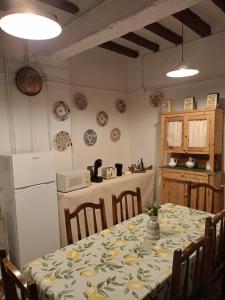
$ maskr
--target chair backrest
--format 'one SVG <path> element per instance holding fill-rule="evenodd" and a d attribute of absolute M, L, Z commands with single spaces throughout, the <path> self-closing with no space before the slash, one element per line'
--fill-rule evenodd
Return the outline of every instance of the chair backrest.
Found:
<path fill-rule="evenodd" d="M 19 299 L 26 300 L 24 299 L 33 300 L 38 300 L 38 293 L 36 284 L 32 281 L 28 281 L 12 263 L 7 257 L 6 252 L 5 250 L 1 249 L 0 254 L 1 270 L 4 288 L 5 298 L 7 300 L 21 300 Z"/>
<path fill-rule="evenodd" d="M 170 295 L 170 300 L 198 300 L 203 298 L 207 295 L 208 289 L 208 277 L 207 266 L 209 254 L 209 241 L 208 237 L 202 237 L 196 241 L 192 243 L 182 251 L 181 249 L 174 250 L 173 261 L 172 275 Z"/>
<path fill-rule="evenodd" d="M 210 213 L 214 213 L 215 201 L 215 194 L 222 194 L 223 190 L 223 187 L 216 187 L 206 183 L 193 183 L 189 182 L 188 185 L 188 206 L 196 209 L 200 209 L 204 211 L 207 211 L 207 207 L 210 207 Z M 191 193 L 195 190 L 196 191 L 195 196 L 196 197 L 193 197 L 193 193 Z"/>
<path fill-rule="evenodd" d="M 212 281 L 216 280 L 218 276 L 220 276 L 222 272 L 225 272 L 225 209 L 224 209 L 213 217 L 214 218 L 209 217 L 206 219 L 205 228 L 205 235 L 210 237 L 211 260 L 212 264 L 211 267 Z"/>
<path fill-rule="evenodd" d="M 97 233 L 98 231 L 97 221 L 96 214 L 96 210 L 100 210 L 101 217 L 102 229 L 106 229 L 107 227 L 105 208 L 104 199 L 99 198 L 99 204 L 89 202 L 79 205 L 74 211 L 70 213 L 69 209 L 64 209 L 65 217 L 67 240 L 68 245 L 72 243 L 73 243 L 73 239 L 71 223 L 71 219 L 76 218 L 77 230 L 77 234 L 78 240 L 81 240 L 82 238 L 81 221 L 80 223 L 79 214 L 82 210 L 83 212 L 84 218 L 84 222 L 85 230 L 86 237 L 90 236 L 89 229 L 87 213 L 86 208 L 91 208 L 93 212 L 93 216 L 94 232 Z"/>
<path fill-rule="evenodd" d="M 128 201 L 132 201 L 132 217 L 142 213 L 142 209 L 141 196 L 140 188 L 136 188 L 136 192 L 128 190 L 121 192 L 117 198 L 116 195 L 112 195 L 112 201 L 113 221 L 113 225 L 119 224 L 118 223 L 118 211 L 117 206 L 119 203 L 120 209 L 120 218 L 121 222 L 122 222 L 130 217 L 129 214 Z M 135 199 L 137 208 L 135 212 Z M 130 196 L 129 198 L 127 197 Z"/>

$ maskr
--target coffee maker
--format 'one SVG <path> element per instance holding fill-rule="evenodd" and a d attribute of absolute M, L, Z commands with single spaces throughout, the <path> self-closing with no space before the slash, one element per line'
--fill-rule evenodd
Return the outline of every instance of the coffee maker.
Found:
<path fill-rule="evenodd" d="M 94 163 L 94 166 L 88 166 L 87 168 L 90 172 L 91 178 L 91 182 L 95 182 L 98 183 L 103 181 L 103 177 L 99 176 L 98 175 L 98 170 L 102 165 L 102 161 L 101 159 L 97 159 Z"/>

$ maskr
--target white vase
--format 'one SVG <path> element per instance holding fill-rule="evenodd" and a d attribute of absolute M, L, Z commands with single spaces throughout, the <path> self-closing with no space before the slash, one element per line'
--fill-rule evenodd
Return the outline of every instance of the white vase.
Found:
<path fill-rule="evenodd" d="M 160 228 L 158 220 L 158 216 L 150 216 L 148 221 L 147 224 L 146 231 L 147 233 L 150 238 L 150 239 L 157 240 L 160 238 Z"/>
<path fill-rule="evenodd" d="M 168 163 L 168 166 L 171 167 L 175 167 L 177 164 L 177 159 L 172 157 L 171 157 Z"/>
<path fill-rule="evenodd" d="M 195 159 L 193 157 L 189 157 L 188 161 L 186 162 L 186 166 L 189 168 L 193 168 L 195 165 Z"/>

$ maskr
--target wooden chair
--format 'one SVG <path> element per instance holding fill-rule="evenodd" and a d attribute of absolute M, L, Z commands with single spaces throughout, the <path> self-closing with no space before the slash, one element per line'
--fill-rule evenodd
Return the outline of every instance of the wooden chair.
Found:
<path fill-rule="evenodd" d="M 207 268 L 209 253 L 209 241 L 208 237 L 203 237 L 192 243 L 182 251 L 180 248 L 174 251 L 173 261 L 172 276 L 170 294 L 170 300 L 198 300 L 206 298 L 208 293 L 208 273 Z M 193 264 L 193 269 L 189 267 Z"/>
<path fill-rule="evenodd" d="M 1 249 L 0 252 L 0 258 L 1 270 L 4 288 L 5 298 L 7 300 L 18 300 L 22 299 L 23 300 L 27 299 L 32 300 L 38 300 L 38 295 L 37 288 L 36 284 L 32 281 L 27 281 L 26 279 L 7 257 L 6 252 L 5 250 Z"/>
<path fill-rule="evenodd" d="M 93 212 L 94 232 L 97 233 L 98 231 L 97 225 L 96 210 L 99 209 L 101 214 L 101 217 L 102 229 L 106 229 L 107 227 L 106 216 L 105 209 L 104 200 L 100 198 L 99 200 L 99 204 L 92 203 L 90 202 L 84 203 L 80 205 L 71 213 L 70 213 L 69 209 L 64 209 L 65 217 L 67 240 L 68 245 L 72 243 L 73 243 L 72 229 L 71 226 L 71 219 L 76 218 L 78 239 L 79 240 L 83 239 L 82 238 L 79 214 L 82 210 L 84 214 L 84 222 L 86 237 L 90 236 L 89 232 L 89 228 L 86 209 L 88 208 L 92 208 Z"/>
<path fill-rule="evenodd" d="M 129 219 L 128 204 L 128 200 L 128 196 L 131 196 L 129 199 L 132 200 L 132 217 L 133 217 L 138 214 L 140 214 L 142 213 L 142 209 L 141 196 L 140 188 L 136 188 L 136 192 L 128 190 L 121 192 L 117 198 L 116 195 L 112 195 L 112 201 L 113 221 L 113 225 L 119 224 L 118 223 L 118 214 L 117 205 L 119 202 L 120 208 L 120 216 L 121 222 L 122 222 L 127 219 Z M 136 197 L 137 208 L 137 212 L 135 212 L 135 199 Z M 122 204 L 125 204 L 125 214 L 124 211 L 124 205 Z"/>
<path fill-rule="evenodd" d="M 188 185 L 188 198 L 187 196 L 188 201 L 187 205 L 188 207 L 192 207 L 196 209 L 200 209 L 200 208 L 204 210 L 202 211 L 207 211 L 207 204 L 211 205 L 210 206 L 210 213 L 214 213 L 215 201 L 215 194 L 219 194 L 221 195 L 223 191 L 223 186 L 218 187 L 218 188 L 206 183 L 193 183 L 189 182 Z M 193 205 L 193 202 L 192 191 L 196 190 L 195 205 Z M 200 198 L 201 196 L 201 200 L 200 202 Z M 203 204 L 203 208 L 202 207 Z"/>
<path fill-rule="evenodd" d="M 210 270 L 211 278 L 211 286 L 213 286 L 217 281 L 223 277 L 223 280 L 225 280 L 225 209 L 224 209 L 213 217 L 214 218 L 208 217 L 206 220 L 205 231 L 205 235 L 210 237 L 210 244 L 211 262 L 212 262 Z M 224 297 L 223 299 L 225 299 L 225 290 L 223 285 L 223 289 Z"/>

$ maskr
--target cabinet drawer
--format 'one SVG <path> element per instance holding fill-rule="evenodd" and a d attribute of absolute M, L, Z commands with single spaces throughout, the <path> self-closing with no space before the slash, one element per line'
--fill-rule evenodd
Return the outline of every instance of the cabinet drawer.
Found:
<path fill-rule="evenodd" d="M 162 177 L 165 178 L 177 180 L 188 181 L 200 183 L 208 183 L 208 175 L 206 174 L 192 174 L 177 172 L 172 172 L 163 170 L 162 173 Z"/>

